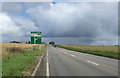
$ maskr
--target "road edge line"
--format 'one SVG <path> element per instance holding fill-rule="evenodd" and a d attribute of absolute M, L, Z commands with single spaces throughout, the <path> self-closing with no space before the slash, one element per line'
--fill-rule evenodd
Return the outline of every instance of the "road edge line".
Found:
<path fill-rule="evenodd" d="M 38 71 L 39 65 L 40 65 L 42 60 L 45 53 L 44 53 L 39 60 L 37 65 L 34 71 L 33 71 L 31 76 L 35 76 L 37 69 Z"/>

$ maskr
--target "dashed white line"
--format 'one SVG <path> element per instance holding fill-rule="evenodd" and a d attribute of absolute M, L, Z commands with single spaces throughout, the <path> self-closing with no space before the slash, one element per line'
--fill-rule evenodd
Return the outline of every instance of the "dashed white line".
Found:
<path fill-rule="evenodd" d="M 88 62 L 95 65 L 100 65 L 96 63 L 88 60 L 86 61 Z"/>
<path fill-rule="evenodd" d="M 77 57 L 75 55 L 71 55 L 73 57 Z"/>
<path fill-rule="evenodd" d="M 66 54 L 67 54 L 73 57 L 77 57 L 75 55 L 69 54 L 66 52 L 63 53 Z"/>
<path fill-rule="evenodd" d="M 50 76 L 49 71 L 49 66 L 48 55 L 48 49 L 47 52 L 47 57 L 46 68 L 46 76 Z"/>
<path fill-rule="evenodd" d="M 64 54 L 69 54 L 66 52 L 64 52 Z"/>

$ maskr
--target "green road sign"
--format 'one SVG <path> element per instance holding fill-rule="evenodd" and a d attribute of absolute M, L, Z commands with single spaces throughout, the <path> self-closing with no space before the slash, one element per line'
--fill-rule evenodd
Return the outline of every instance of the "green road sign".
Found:
<path fill-rule="evenodd" d="M 33 44 L 41 44 L 42 42 L 41 38 L 42 34 L 41 32 L 31 32 L 30 35 L 30 39 L 31 39 L 30 43 Z"/>

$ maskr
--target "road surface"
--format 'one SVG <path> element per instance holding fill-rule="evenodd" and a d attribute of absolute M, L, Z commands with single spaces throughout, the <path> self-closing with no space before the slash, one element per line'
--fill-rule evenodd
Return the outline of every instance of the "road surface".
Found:
<path fill-rule="evenodd" d="M 47 51 L 45 55 L 44 54 L 43 63 L 44 63 L 41 68 L 42 71 L 42 72 L 45 72 L 44 74 L 42 73 L 43 74 L 42 75 L 47 76 L 118 76 L 118 60 L 108 58 L 94 55 L 82 53 L 68 50 L 60 48 L 56 47 L 58 48 L 53 47 L 49 45 L 47 48 Z M 41 72 L 39 69 L 38 72 L 36 74 L 37 76 L 41 75 L 40 73 Z"/>

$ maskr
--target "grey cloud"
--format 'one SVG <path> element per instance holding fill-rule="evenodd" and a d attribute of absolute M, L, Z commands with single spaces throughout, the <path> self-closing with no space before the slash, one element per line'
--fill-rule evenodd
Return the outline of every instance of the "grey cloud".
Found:
<path fill-rule="evenodd" d="M 92 44 L 93 40 L 87 37 L 86 38 L 78 37 L 51 37 L 47 38 L 43 38 L 43 41 L 47 42 L 47 43 L 51 41 L 53 41 L 57 44 L 72 44 L 81 45 L 79 44 L 83 45 L 87 45 L 90 44 L 88 45 Z"/>
<path fill-rule="evenodd" d="M 49 5 L 49 2 L 39 2 L 41 3 L 35 2 L 24 2 L 26 3 L 20 2 L 2 2 L 2 6 L 0 3 L 0 7 L 2 8 L 2 12 L 13 13 L 13 14 L 18 13 L 24 12 L 28 10 L 26 9 L 34 8 L 40 5 L 42 6 Z"/>
<path fill-rule="evenodd" d="M 118 37 L 119 35 L 118 39 L 118 43 L 120 46 L 120 1 L 118 4 L 118 28 L 119 32 L 118 30 Z"/>
<path fill-rule="evenodd" d="M 52 37 L 52 39 L 50 38 L 44 38 L 44 41 L 49 41 L 54 40 L 59 43 L 64 43 L 68 44 L 70 42 L 77 44 L 105 44 L 115 44 L 117 43 L 118 29 L 118 8 L 117 3 L 111 2 L 106 2 L 102 3 L 98 2 L 90 2 L 84 3 L 86 2 L 74 3 L 57 3 L 54 5 L 50 5 L 50 3 L 46 3 L 40 2 L 42 3 L 12 3 L 8 5 L 11 6 L 13 7 L 10 8 L 8 7 L 6 2 L 4 5 L 3 11 L 9 13 L 9 15 L 12 15 L 12 13 L 27 12 L 30 16 L 30 18 L 24 20 L 24 18 L 17 17 L 13 17 L 16 18 L 13 20 L 16 25 L 18 24 L 20 28 L 24 34 L 24 36 L 28 36 L 30 31 L 42 31 L 44 37 Z M 12 6 L 15 6 L 16 4 L 16 8 Z"/>
<path fill-rule="evenodd" d="M 16 24 L 14 23 L 14 21 L 12 21 L 12 18 L 7 14 L 6 13 L 0 13 L 0 17 L 2 18 L 0 19 L 0 24 L 1 24 L 0 29 L 2 32 L 0 32 L 0 35 L 8 35 L 8 34 L 12 36 L 21 36 L 22 35 L 22 33 L 19 33 L 21 31 L 19 26 L 16 26 Z M 19 33 L 19 34 L 18 33 Z"/>
<path fill-rule="evenodd" d="M 13 2 L 14 3 L 8 2 L 3 2 L 2 5 L 2 12 L 17 13 L 22 12 L 24 8 L 23 7 L 21 3 L 17 3 Z"/>
<path fill-rule="evenodd" d="M 99 36 L 103 34 L 110 34 L 117 35 L 117 27 L 118 29 L 117 22 L 117 6 L 116 4 L 118 3 L 58 3 L 58 4 L 51 6 L 47 9 L 45 9 L 41 6 L 38 6 L 40 7 L 30 9 L 29 12 L 35 23 L 38 25 L 42 32 L 44 32 L 44 35 L 49 36 L 70 36 L 74 37 L 81 36 L 89 36 L 94 37 Z"/>
<path fill-rule="evenodd" d="M 107 38 L 103 39 L 99 38 L 95 39 L 87 37 L 50 37 L 48 38 L 43 38 L 43 41 L 49 43 L 47 42 L 53 41 L 57 44 L 67 44 L 80 45 L 117 45 L 118 43 L 117 37 L 115 40 L 115 38 L 111 38 L 105 39 Z"/>
<path fill-rule="evenodd" d="M 35 30 L 36 31 L 40 30 L 39 29 L 31 19 L 19 17 L 17 18 L 12 17 L 15 18 L 12 20 L 16 23 L 15 24 L 19 26 L 22 31 L 22 34 L 23 32 L 25 37 L 27 35 L 30 34 L 30 32 Z"/>

